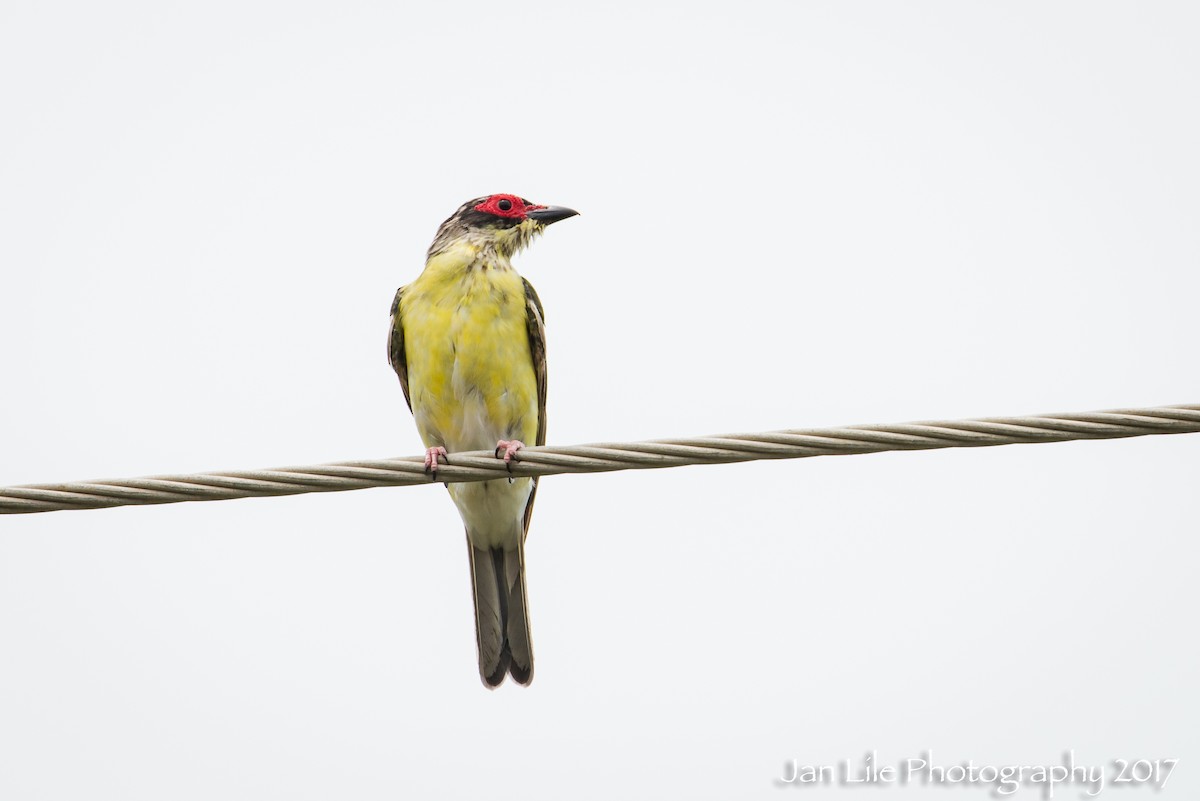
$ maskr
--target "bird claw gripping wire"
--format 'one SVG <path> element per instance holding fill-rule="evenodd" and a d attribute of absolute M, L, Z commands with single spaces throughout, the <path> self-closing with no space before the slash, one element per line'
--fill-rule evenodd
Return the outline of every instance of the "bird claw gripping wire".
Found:
<path fill-rule="evenodd" d="M 449 464 L 449 462 L 446 448 L 441 446 L 427 448 L 424 459 L 425 472 L 435 479 L 440 459 Z"/>
<path fill-rule="evenodd" d="M 494 452 L 496 458 L 504 460 L 506 468 L 511 475 L 512 471 L 512 462 L 514 457 L 517 452 L 525 447 L 523 442 L 514 439 L 509 441 L 503 440 L 499 440 Z M 509 481 L 511 485 L 513 478 L 510 476 Z"/>

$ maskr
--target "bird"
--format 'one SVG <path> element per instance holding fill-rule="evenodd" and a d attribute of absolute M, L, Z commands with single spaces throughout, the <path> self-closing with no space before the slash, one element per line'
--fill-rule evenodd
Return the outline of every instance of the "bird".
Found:
<path fill-rule="evenodd" d="M 579 214 L 570 208 L 537 204 L 512 194 L 494 194 L 467 201 L 442 223 L 427 253 L 424 269 L 414 281 L 398 289 L 392 302 L 388 354 L 424 445 L 426 470 L 435 481 L 439 464 L 452 462 L 455 451 L 490 450 L 510 468 L 514 456 L 528 443 L 545 444 L 547 381 L 545 328 L 542 304 L 533 286 L 514 269 L 510 260 L 551 224 Z M 533 678 L 533 657 L 526 590 L 524 549 L 537 488 L 537 478 L 513 477 L 446 485 L 464 523 L 470 559 L 479 672 L 485 686 L 494 690 L 510 675 L 516 683 L 528 686 Z"/>

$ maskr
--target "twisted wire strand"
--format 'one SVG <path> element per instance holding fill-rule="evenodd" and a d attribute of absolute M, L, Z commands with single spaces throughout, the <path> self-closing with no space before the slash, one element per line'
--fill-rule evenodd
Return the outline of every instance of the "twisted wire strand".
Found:
<path fill-rule="evenodd" d="M 517 455 L 510 475 L 527 476 L 600 472 L 820 456 L 1115 438 L 1200 432 L 1199 404 L 1089 412 L 883 425 L 879 424 L 633 442 L 523 448 Z M 435 478 L 425 472 L 423 456 L 346 462 L 300 467 L 19 486 L 0 488 L 0 515 L 285 495 L 508 478 L 511 472 L 490 451 L 451 453 L 450 462 L 439 467 Z"/>

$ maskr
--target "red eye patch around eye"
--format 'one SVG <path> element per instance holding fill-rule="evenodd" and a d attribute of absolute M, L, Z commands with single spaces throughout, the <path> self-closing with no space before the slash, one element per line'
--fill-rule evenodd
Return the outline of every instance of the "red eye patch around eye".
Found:
<path fill-rule="evenodd" d="M 498 194 L 489 197 L 474 207 L 475 210 L 496 216 L 507 218 L 524 219 L 528 210 L 541 207 L 532 204 L 528 205 L 520 198 L 514 195 L 504 194 Z"/>

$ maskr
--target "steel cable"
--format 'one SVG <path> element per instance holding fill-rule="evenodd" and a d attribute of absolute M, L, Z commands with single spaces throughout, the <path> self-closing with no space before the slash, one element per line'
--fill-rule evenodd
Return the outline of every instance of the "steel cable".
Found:
<path fill-rule="evenodd" d="M 382 487 L 504 479 L 508 477 L 600 472 L 820 456 L 1115 438 L 1200 432 L 1200 404 L 1081 413 L 840 427 L 590 445 L 531 447 L 521 450 L 509 469 L 489 451 L 453 453 L 434 477 L 425 472 L 423 456 L 270 469 L 17 486 L 0 489 L 0 515 L 285 495 Z"/>

